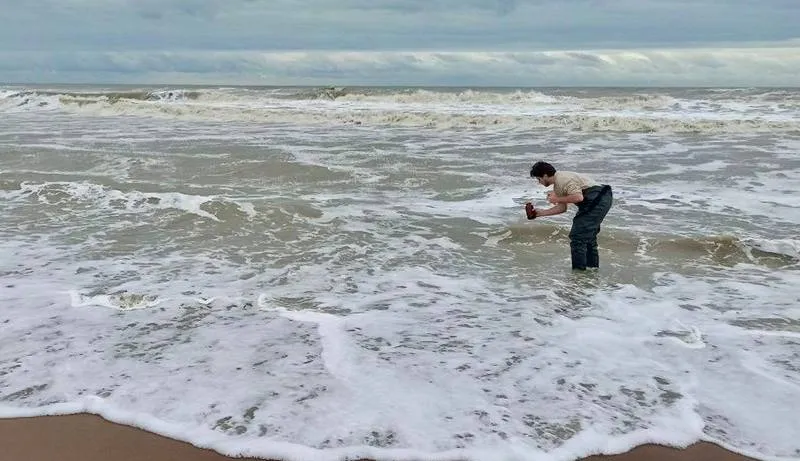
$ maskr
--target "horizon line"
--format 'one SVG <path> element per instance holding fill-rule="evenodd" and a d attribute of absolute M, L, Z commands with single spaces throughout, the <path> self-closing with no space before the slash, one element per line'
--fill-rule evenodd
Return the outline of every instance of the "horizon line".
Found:
<path fill-rule="evenodd" d="M 464 84 L 460 85 L 452 84 L 405 84 L 401 83 L 369 84 L 356 83 L 350 84 L 291 84 L 239 83 L 233 84 L 221 82 L 215 83 L 185 83 L 165 82 L 159 83 L 137 82 L 126 83 L 120 82 L 65 82 L 52 81 L 48 82 L 0 82 L 0 86 L 41 86 L 45 85 L 60 86 L 145 86 L 149 87 L 162 86 L 174 86 L 204 88 L 214 87 L 223 88 L 447 88 L 451 89 L 458 88 L 480 88 L 513 89 L 527 88 L 534 89 L 577 89 L 581 88 L 592 89 L 631 89 L 635 88 L 648 89 L 800 89 L 800 85 L 795 86 L 787 85 L 661 85 L 626 84 L 609 85 L 607 84 L 589 85 L 494 85 L 480 84 L 476 85 Z"/>

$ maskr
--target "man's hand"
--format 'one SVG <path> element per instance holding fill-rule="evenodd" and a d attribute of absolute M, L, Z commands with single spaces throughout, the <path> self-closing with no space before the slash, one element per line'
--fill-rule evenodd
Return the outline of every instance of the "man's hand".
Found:
<path fill-rule="evenodd" d="M 547 198 L 548 202 L 555 205 L 560 203 L 559 197 L 556 195 L 554 191 L 551 191 L 547 193 Z"/>
<path fill-rule="evenodd" d="M 526 213 L 528 219 L 531 220 L 535 219 L 537 215 L 537 213 L 533 206 L 531 202 L 527 202 L 525 205 L 525 209 Z"/>

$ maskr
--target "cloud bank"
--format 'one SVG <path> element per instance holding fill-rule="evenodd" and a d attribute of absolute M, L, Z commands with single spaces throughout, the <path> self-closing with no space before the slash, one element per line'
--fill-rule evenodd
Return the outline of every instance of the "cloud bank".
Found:
<path fill-rule="evenodd" d="M 85 0 L 0 0 L 0 8 L 4 13 L 4 27 L 0 29 L 0 82 L 265 84 L 408 85 L 495 85 L 499 86 L 606 85 L 797 86 L 800 82 L 800 0 L 415 0 Z"/>
<path fill-rule="evenodd" d="M 411 85 L 518 86 L 761 86 L 791 86 L 797 84 L 800 73 L 800 47 L 777 48 L 572 51 L 519 52 L 338 52 L 334 51 L 294 52 L 236 52 L 230 51 L 202 52 L 86 52 L 64 53 L 0 52 L 0 75 L 11 75 L 16 82 L 55 82 L 72 83 L 93 82 L 201 84 L 298 85 Z"/>

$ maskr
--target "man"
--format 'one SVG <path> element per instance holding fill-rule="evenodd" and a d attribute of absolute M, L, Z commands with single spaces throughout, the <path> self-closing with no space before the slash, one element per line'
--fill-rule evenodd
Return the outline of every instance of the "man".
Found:
<path fill-rule="evenodd" d="M 573 172 L 558 171 L 549 163 L 540 161 L 535 163 L 531 169 L 530 176 L 537 179 L 540 184 L 546 187 L 553 186 L 553 190 L 547 194 L 548 201 L 555 206 L 544 210 L 535 210 L 530 202 L 526 203 L 526 211 L 528 219 L 565 213 L 569 204 L 574 204 L 578 207 L 569 236 L 570 240 L 571 258 L 573 271 L 599 267 L 597 236 L 600 231 L 601 224 L 612 205 L 613 199 L 612 191 L 610 185 L 599 185 L 587 177 Z"/>

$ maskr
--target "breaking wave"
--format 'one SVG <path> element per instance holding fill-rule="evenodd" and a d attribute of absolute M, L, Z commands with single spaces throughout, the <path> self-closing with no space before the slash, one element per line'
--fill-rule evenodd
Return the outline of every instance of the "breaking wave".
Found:
<path fill-rule="evenodd" d="M 557 90 L 491 89 L 343 88 L 304 88 L 136 89 L 118 91 L 0 90 L 0 113 L 51 111 L 59 111 L 97 117 L 132 116 L 218 122 L 233 122 L 427 127 L 434 128 L 494 127 L 508 129 L 562 129 L 591 132 L 644 132 L 713 133 L 800 132 L 800 91 L 747 92 L 729 100 L 730 93 L 683 93 L 654 90 L 650 92 L 574 91 Z"/>
<path fill-rule="evenodd" d="M 649 257 L 664 260 L 702 260 L 708 263 L 728 266 L 740 263 L 751 263 L 779 267 L 800 263 L 800 240 L 786 239 L 761 239 L 723 235 L 714 235 L 702 237 L 692 237 L 668 235 L 640 235 L 619 229 L 606 229 L 598 236 L 602 247 L 616 252 L 635 253 L 642 257 Z M 568 240 L 569 229 L 555 224 L 541 224 L 537 226 L 513 226 L 489 234 L 489 241 L 494 244 L 517 244 L 521 243 L 548 244 Z"/>

